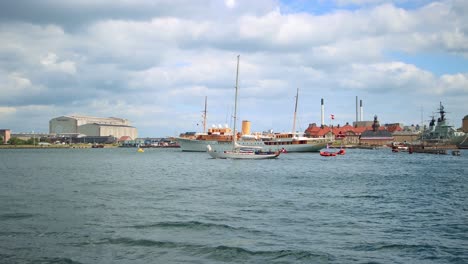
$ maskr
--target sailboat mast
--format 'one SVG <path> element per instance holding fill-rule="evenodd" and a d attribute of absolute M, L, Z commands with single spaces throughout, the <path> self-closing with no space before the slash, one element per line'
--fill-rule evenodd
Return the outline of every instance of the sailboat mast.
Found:
<path fill-rule="evenodd" d="M 298 100 L 298 89 L 297 87 L 297 92 L 296 96 L 295 107 L 293 121 L 293 129 L 292 127 L 293 138 L 295 137 L 295 133 L 296 127 L 295 129 L 296 123 L 297 108 Z"/>
<path fill-rule="evenodd" d="M 205 105 L 203 117 L 203 133 L 206 133 L 206 126 L 207 110 L 207 96 L 205 96 Z"/>
<path fill-rule="evenodd" d="M 235 95 L 235 99 L 234 112 L 233 121 L 234 119 L 233 132 L 233 151 L 235 148 L 237 137 L 236 127 L 237 113 L 237 106 L 238 88 L 238 83 L 239 67 L 239 63 L 240 55 L 238 55 L 237 58 L 237 67 L 236 76 Z"/>

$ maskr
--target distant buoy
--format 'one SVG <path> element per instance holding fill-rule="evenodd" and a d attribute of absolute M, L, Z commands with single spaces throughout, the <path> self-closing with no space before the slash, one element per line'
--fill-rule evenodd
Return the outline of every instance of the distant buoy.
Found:
<path fill-rule="evenodd" d="M 143 153 L 144 151 L 142 148 L 138 148 L 138 152 Z"/>

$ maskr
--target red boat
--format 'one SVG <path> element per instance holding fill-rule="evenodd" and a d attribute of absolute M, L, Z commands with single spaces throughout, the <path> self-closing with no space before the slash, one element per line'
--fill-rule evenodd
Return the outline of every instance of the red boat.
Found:
<path fill-rule="evenodd" d="M 320 155 L 323 156 L 332 156 L 341 155 L 345 155 L 346 151 L 344 150 L 346 149 L 340 148 L 340 150 L 336 152 L 332 152 L 328 151 L 329 150 L 329 146 L 327 145 L 327 151 L 320 151 Z"/>
<path fill-rule="evenodd" d="M 337 153 L 325 151 L 320 151 L 320 155 L 323 156 L 327 156 L 325 157 L 332 156 L 336 156 L 337 154 Z"/>
<path fill-rule="evenodd" d="M 346 152 L 345 149 L 341 149 L 335 154 L 340 155 L 345 155 Z"/>

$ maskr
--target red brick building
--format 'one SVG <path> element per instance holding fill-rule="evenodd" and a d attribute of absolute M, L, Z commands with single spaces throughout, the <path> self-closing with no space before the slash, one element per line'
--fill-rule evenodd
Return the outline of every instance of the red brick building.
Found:
<path fill-rule="evenodd" d="M 347 123 L 343 126 L 330 127 L 328 126 L 318 126 L 314 123 L 310 124 L 308 128 L 305 131 L 306 136 L 314 138 L 327 138 L 339 141 L 344 145 L 357 145 L 361 144 L 368 145 L 385 145 L 393 141 L 394 139 L 392 135 L 393 132 L 401 131 L 403 129 L 397 124 L 392 124 L 387 127 L 380 126 L 376 116 L 371 125 L 367 126 L 356 127 L 352 126 Z"/>

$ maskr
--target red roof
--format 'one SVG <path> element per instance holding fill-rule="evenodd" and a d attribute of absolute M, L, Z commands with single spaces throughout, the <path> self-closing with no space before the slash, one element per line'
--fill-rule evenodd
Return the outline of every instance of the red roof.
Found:
<path fill-rule="evenodd" d="M 133 139 L 129 136 L 122 136 L 122 137 L 118 139 L 118 142 L 131 140 Z"/>
<path fill-rule="evenodd" d="M 402 131 L 403 129 L 398 125 L 389 125 L 391 126 L 387 126 L 387 130 L 391 133 L 395 132 L 396 131 Z"/>
<path fill-rule="evenodd" d="M 349 134 L 350 131 L 356 135 L 360 135 L 364 132 L 368 130 L 373 130 L 373 128 L 369 126 L 370 127 L 354 127 L 348 124 L 344 126 L 340 127 L 333 127 L 333 129 L 327 126 L 322 127 L 318 126 L 314 123 L 309 125 L 309 127 L 304 132 L 312 137 L 324 137 L 327 133 L 332 132 L 335 136 L 338 135 L 344 135 Z M 391 126 L 393 127 L 387 129 L 386 127 L 382 126 L 377 129 L 380 131 L 388 130 L 391 133 L 402 130 L 399 126 Z"/>

